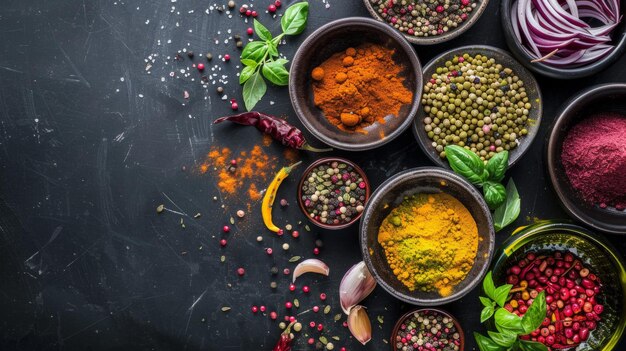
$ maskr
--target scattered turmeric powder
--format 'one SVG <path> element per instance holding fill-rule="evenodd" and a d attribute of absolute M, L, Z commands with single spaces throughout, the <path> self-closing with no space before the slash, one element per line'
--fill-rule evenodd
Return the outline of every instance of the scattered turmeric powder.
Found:
<path fill-rule="evenodd" d="M 376 44 L 369 43 L 353 48 L 349 48 L 344 52 L 336 53 L 318 67 L 314 68 L 310 74 L 313 80 L 314 104 L 321 109 L 330 123 L 345 131 L 366 133 L 363 128 L 376 122 L 384 124 L 386 116 L 391 115 L 397 116 L 402 106 L 411 103 L 413 99 L 413 93 L 403 85 L 404 78 L 400 77 L 400 72 L 405 68 L 393 61 L 394 50 Z"/>
<path fill-rule="evenodd" d="M 408 197 L 384 219 L 378 233 L 378 241 L 384 249 L 387 261 L 394 274 L 409 290 L 430 291 L 436 290 L 442 296 L 448 296 L 453 292 L 453 288 L 464 279 L 473 266 L 478 246 L 478 231 L 476 223 L 469 211 L 461 202 L 449 194 L 441 193 L 437 194 L 419 194 Z"/>

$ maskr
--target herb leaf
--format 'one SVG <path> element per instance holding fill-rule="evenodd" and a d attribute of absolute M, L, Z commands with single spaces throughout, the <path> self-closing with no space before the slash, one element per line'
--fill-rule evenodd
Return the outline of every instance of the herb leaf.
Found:
<path fill-rule="evenodd" d="M 254 29 L 257 35 L 261 40 L 265 41 L 269 41 L 272 39 L 272 35 L 270 31 L 262 24 L 257 20 L 255 19 L 254 18 L 253 23 Z"/>
<path fill-rule="evenodd" d="M 496 208 L 493 218 L 495 230 L 498 231 L 502 229 L 512 223 L 519 216 L 520 212 L 520 204 L 521 206 L 520 198 L 513 180 L 511 178 L 507 184 L 506 191 L 506 202 Z"/>
<path fill-rule="evenodd" d="M 469 180 L 473 184 L 481 186 L 485 179 L 485 170 L 484 163 L 476 154 L 471 151 L 457 145 L 450 145 L 445 147 L 445 154 L 450 166 L 455 172 Z"/>
<path fill-rule="evenodd" d="M 493 157 L 492 156 L 486 164 L 486 168 L 489 173 L 489 180 L 496 182 L 501 182 L 504 177 L 506 171 L 508 166 L 509 155 L 507 150 L 496 153 Z"/>
<path fill-rule="evenodd" d="M 253 109 L 256 104 L 258 103 L 265 93 L 267 89 L 266 83 L 260 73 L 257 71 L 246 81 L 243 87 L 243 97 L 246 109 L 249 111 Z"/>
<path fill-rule="evenodd" d="M 308 11 L 308 2 L 300 2 L 292 5 L 286 10 L 281 20 L 281 26 L 284 33 L 288 35 L 296 35 L 301 33 L 305 28 L 307 23 Z"/>
<path fill-rule="evenodd" d="M 531 341 L 525 340 L 520 340 L 519 345 L 520 350 L 523 351 L 548 351 L 548 349 L 545 345 L 538 342 Z"/>
<path fill-rule="evenodd" d="M 261 62 L 265 56 L 268 49 L 266 42 L 256 41 L 252 41 L 245 46 L 241 55 L 241 60 L 248 59 L 257 62 Z"/>
<path fill-rule="evenodd" d="M 518 316 L 510 312 L 503 308 L 499 308 L 495 313 L 495 320 L 496 328 L 502 333 L 512 333 L 519 334 L 524 332 L 522 325 L 522 319 Z"/>
<path fill-rule="evenodd" d="M 262 72 L 263 76 L 271 82 L 277 85 L 282 86 L 287 85 L 289 80 L 289 73 L 284 66 L 287 60 L 278 60 L 267 62 L 262 68 Z"/>
<path fill-rule="evenodd" d="M 506 189 L 502 184 L 490 181 L 483 182 L 483 191 L 484 197 L 490 209 L 495 209 L 506 201 Z"/>
<path fill-rule="evenodd" d="M 509 347 L 513 345 L 516 341 L 517 339 L 517 334 L 499 333 L 488 331 L 488 334 L 491 339 L 497 344 L 504 347 Z"/>
<path fill-rule="evenodd" d="M 255 67 L 258 65 L 258 62 L 250 59 L 241 59 L 241 63 L 246 66 L 250 66 Z"/>
<path fill-rule="evenodd" d="M 522 318 L 522 326 L 526 335 L 536 330 L 540 326 L 544 319 L 546 315 L 546 306 L 545 291 L 541 291 L 537 297 L 533 301 L 531 305 L 526 312 Z"/>
<path fill-rule="evenodd" d="M 486 297 L 480 296 L 479 297 L 479 298 L 483 306 L 487 307 L 492 306 L 492 307 L 494 306 L 494 302 L 490 299 Z"/>
<path fill-rule="evenodd" d="M 279 56 L 279 55 L 277 47 L 277 43 L 276 45 L 273 41 L 267 41 L 268 48 L 268 52 L 270 56 L 271 57 L 275 57 Z"/>
<path fill-rule="evenodd" d="M 507 349 L 497 344 L 492 340 L 476 332 L 474 332 L 474 336 L 480 351 L 503 351 Z"/>
<path fill-rule="evenodd" d="M 483 289 L 486 295 L 493 300 L 495 300 L 495 293 L 496 289 L 493 280 L 491 271 L 489 271 L 483 280 Z"/>
<path fill-rule="evenodd" d="M 243 84 L 255 73 L 256 69 L 255 67 L 251 66 L 246 66 L 242 71 L 240 74 L 239 79 L 239 83 L 242 84 Z"/>
<path fill-rule="evenodd" d="M 486 306 L 482 309 L 480 317 L 480 322 L 482 323 L 489 319 L 495 313 L 493 304 L 488 306 Z"/>
<path fill-rule="evenodd" d="M 505 284 L 507 285 L 499 286 L 495 291 L 495 301 L 500 307 L 504 307 L 507 298 L 510 291 L 513 286 L 509 284 Z"/>

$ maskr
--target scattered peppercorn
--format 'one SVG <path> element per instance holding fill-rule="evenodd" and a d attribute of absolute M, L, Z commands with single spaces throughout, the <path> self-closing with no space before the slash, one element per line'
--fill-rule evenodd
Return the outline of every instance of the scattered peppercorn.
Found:
<path fill-rule="evenodd" d="M 235 8 L 236 4 L 235 5 L 235 1 L 231 0 L 228 3 L 228 7 L 232 9 Z"/>
<path fill-rule="evenodd" d="M 292 233 L 292 237 L 294 238 L 298 238 L 299 236 L 299 232 L 297 231 L 293 231 Z"/>
<path fill-rule="evenodd" d="M 201 63 L 200 62 L 197 66 L 197 68 L 199 71 L 203 71 L 205 69 L 205 65 Z"/>
<path fill-rule="evenodd" d="M 227 240 L 225 239 L 221 239 L 220 241 L 220 245 L 223 247 L 225 247 L 227 244 Z"/>
<path fill-rule="evenodd" d="M 274 267 L 271 267 L 270 271 L 272 275 L 277 275 L 279 271 L 279 270 L 276 266 L 272 266 Z"/>
<path fill-rule="evenodd" d="M 237 269 L 237 273 L 239 276 L 243 276 L 245 273 L 245 269 L 242 267 L 241 267 Z"/>
<path fill-rule="evenodd" d="M 216 88 L 216 90 L 218 94 L 223 94 L 224 90 L 224 88 L 220 86 Z"/>
<path fill-rule="evenodd" d="M 245 216 L 245 212 L 242 210 L 238 210 L 236 213 L 236 214 L 239 218 L 243 218 Z"/>
<path fill-rule="evenodd" d="M 230 56 L 229 54 L 225 54 L 224 57 L 224 61 L 228 62 L 229 60 L 230 62 Z"/>
<path fill-rule="evenodd" d="M 285 207 L 289 205 L 287 200 L 283 198 L 283 199 L 280 200 L 280 205 L 283 207 Z"/>
<path fill-rule="evenodd" d="M 223 232 L 227 233 L 230 232 L 230 227 L 226 225 L 224 226 L 223 227 Z"/>
<path fill-rule="evenodd" d="M 268 12 L 271 13 L 275 13 L 277 9 L 275 5 L 274 4 L 270 4 L 268 7 Z"/>
<path fill-rule="evenodd" d="M 187 54 L 187 55 L 191 60 L 194 56 L 194 52 L 192 51 L 188 51 Z"/>
<path fill-rule="evenodd" d="M 248 29 L 247 27 L 247 34 L 249 35 L 253 35 L 254 31 L 253 33 L 253 28 L 249 27 Z"/>
<path fill-rule="evenodd" d="M 277 283 L 274 281 L 273 280 L 270 284 L 270 288 L 275 289 L 277 288 Z"/>
<path fill-rule="evenodd" d="M 243 48 L 243 42 L 241 41 L 237 41 L 236 43 L 236 47 L 239 48 Z"/>

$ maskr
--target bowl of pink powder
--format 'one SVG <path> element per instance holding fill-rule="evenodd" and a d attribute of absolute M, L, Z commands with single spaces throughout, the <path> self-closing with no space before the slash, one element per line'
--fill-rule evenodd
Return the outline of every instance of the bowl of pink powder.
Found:
<path fill-rule="evenodd" d="M 626 234 L 626 84 L 612 83 L 592 87 L 584 91 L 569 101 L 557 117 L 550 133 L 547 146 L 548 170 L 553 187 L 563 206 L 569 215 L 592 227 L 605 232 Z"/>

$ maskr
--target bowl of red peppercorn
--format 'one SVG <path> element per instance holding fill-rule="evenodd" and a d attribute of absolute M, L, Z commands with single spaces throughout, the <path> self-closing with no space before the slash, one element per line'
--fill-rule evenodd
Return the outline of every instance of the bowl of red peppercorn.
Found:
<path fill-rule="evenodd" d="M 428 45 L 441 43 L 457 37 L 464 33 L 476 23 L 488 5 L 488 0 L 450 0 L 420 1 L 374 0 L 363 0 L 368 11 L 372 17 L 387 24 L 404 35 L 407 40 L 414 44 L 421 45 Z"/>
<path fill-rule="evenodd" d="M 613 349 L 620 339 L 626 326 L 626 271 L 623 259 L 611 245 L 600 236 L 582 227 L 569 223 L 546 221 L 518 229 L 501 247 L 496 253 L 496 259 L 493 266 L 493 277 L 496 285 L 507 284 L 514 285 L 504 308 L 518 315 L 523 315 L 539 292 L 545 291 L 547 310 L 547 315 L 541 326 L 530 334 L 519 338 L 540 342 L 553 350 L 568 349 L 579 351 L 608 351 Z"/>
<path fill-rule="evenodd" d="M 370 195 L 370 185 L 364 171 L 354 163 L 344 158 L 332 157 L 326 157 L 313 162 L 303 173 L 298 186 L 298 199 L 299 207 L 310 221 L 321 228 L 335 230 L 346 228 L 358 220 L 364 212 L 365 205 Z"/>
<path fill-rule="evenodd" d="M 465 346 L 465 340 L 463 331 L 457 319 L 447 312 L 439 309 L 429 308 L 410 310 L 399 318 L 394 327 L 391 336 L 391 342 L 394 351 L 408 350 L 410 346 L 413 350 L 424 350 L 463 351 Z"/>
<path fill-rule="evenodd" d="M 562 206 L 569 215 L 591 227 L 608 233 L 626 234 L 626 179 L 624 175 L 626 168 L 626 150 L 623 146 L 626 142 L 626 83 L 612 83 L 590 87 L 567 102 L 555 119 L 547 143 L 547 170 L 554 190 Z"/>

